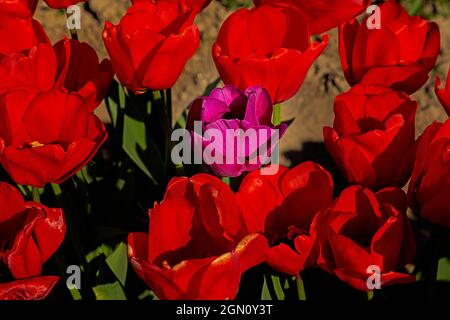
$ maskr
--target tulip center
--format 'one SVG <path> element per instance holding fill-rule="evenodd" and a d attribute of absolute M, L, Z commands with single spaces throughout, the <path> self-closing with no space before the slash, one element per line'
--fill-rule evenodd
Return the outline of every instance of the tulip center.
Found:
<path fill-rule="evenodd" d="M 288 231 L 286 237 L 290 240 L 294 240 L 296 237 L 301 236 L 310 236 L 310 230 L 309 225 L 307 226 L 289 226 Z"/>
<path fill-rule="evenodd" d="M 382 121 L 372 118 L 368 117 L 359 120 L 358 123 L 360 129 L 362 134 L 375 130 L 385 130 L 385 125 Z"/>
<path fill-rule="evenodd" d="M 32 141 L 34 142 L 29 143 L 29 147 L 33 148 L 42 147 L 45 145 L 43 144 L 41 144 L 41 143 L 37 141 Z"/>

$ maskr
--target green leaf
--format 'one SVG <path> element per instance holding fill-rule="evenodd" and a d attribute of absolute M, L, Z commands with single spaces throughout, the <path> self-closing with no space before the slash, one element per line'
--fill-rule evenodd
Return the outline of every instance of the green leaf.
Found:
<path fill-rule="evenodd" d="M 135 96 L 129 98 L 126 108 L 123 121 L 123 140 L 122 147 L 127 154 L 132 160 L 156 185 L 161 181 L 164 176 L 164 164 L 165 162 L 160 150 L 152 138 L 156 134 L 151 132 L 152 126 L 157 124 L 151 122 L 152 118 L 152 101 L 149 95 Z M 160 106 L 156 109 L 164 108 L 164 106 Z M 160 136 L 155 137 L 160 139 Z"/>
<path fill-rule="evenodd" d="M 97 300 L 127 300 L 126 296 L 122 287 L 119 282 L 113 282 L 115 283 L 104 284 L 93 287 L 93 290 L 95 294 Z"/>
<path fill-rule="evenodd" d="M 176 122 L 175 128 L 177 129 L 180 128 L 184 129 L 186 127 L 187 121 L 188 112 L 188 108 L 183 111 L 183 112 L 179 117 Z"/>
<path fill-rule="evenodd" d="M 268 287 L 267 281 L 267 277 L 264 277 L 264 281 L 262 290 L 261 295 L 261 300 L 269 301 L 273 299 L 272 298 Z"/>
<path fill-rule="evenodd" d="M 283 288 L 280 281 L 280 277 L 278 276 L 273 275 L 271 276 L 273 287 L 274 289 L 278 300 L 285 300 L 285 296 Z"/>
<path fill-rule="evenodd" d="M 438 267 L 437 280 L 440 281 L 450 281 L 450 259 L 445 257 L 444 257 L 439 260 Z"/>
<path fill-rule="evenodd" d="M 107 257 L 106 262 L 111 270 L 123 286 L 125 285 L 127 273 L 128 266 L 127 249 L 127 244 L 124 242 L 120 242 L 116 247 L 113 253 Z"/>
<path fill-rule="evenodd" d="M 94 250 L 86 254 L 86 261 L 89 263 L 93 261 L 96 258 L 103 254 L 104 254 L 102 247 L 99 247 Z"/>
<path fill-rule="evenodd" d="M 110 90 L 108 96 L 105 100 L 106 105 L 113 127 L 117 128 L 119 122 L 119 118 L 121 114 L 120 111 L 125 109 L 126 97 L 124 89 L 121 84 L 114 80 L 111 85 Z"/>
<path fill-rule="evenodd" d="M 424 5 L 424 4 L 423 0 L 410 0 L 410 5 L 409 14 L 413 16 L 416 15 L 418 15 L 422 9 Z"/>
<path fill-rule="evenodd" d="M 145 123 L 139 121 L 134 119 L 127 115 L 125 115 L 124 122 L 123 143 L 123 147 L 125 151 L 128 155 L 139 168 L 149 177 L 153 180 L 155 180 L 146 165 L 141 158 L 140 153 L 146 152 L 148 149 L 146 138 L 146 130 Z"/>
<path fill-rule="evenodd" d="M 155 295 L 153 291 L 147 289 L 141 294 L 138 297 L 139 300 L 143 300 L 147 299 L 154 300 L 159 300 L 159 298 Z"/>

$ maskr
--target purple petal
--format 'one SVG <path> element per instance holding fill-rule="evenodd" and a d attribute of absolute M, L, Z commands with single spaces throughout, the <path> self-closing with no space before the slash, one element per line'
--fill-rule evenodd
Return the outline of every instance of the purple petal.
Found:
<path fill-rule="evenodd" d="M 210 97 L 215 98 L 224 102 L 228 106 L 233 118 L 242 119 L 244 115 L 247 102 L 247 98 L 245 94 L 238 88 L 232 85 L 227 85 L 222 88 L 223 89 L 217 88 L 211 91 Z"/>
<path fill-rule="evenodd" d="M 248 97 L 248 101 L 245 116 L 245 120 L 255 124 L 256 125 L 261 125 L 272 126 L 272 119 L 273 107 L 271 99 L 269 93 L 262 87 L 258 86 L 254 86 L 247 89 L 245 93 Z"/>

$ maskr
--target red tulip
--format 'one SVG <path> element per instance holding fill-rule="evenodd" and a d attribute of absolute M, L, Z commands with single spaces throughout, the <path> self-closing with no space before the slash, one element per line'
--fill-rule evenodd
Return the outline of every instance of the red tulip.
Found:
<path fill-rule="evenodd" d="M 448 75 L 445 88 L 440 89 L 441 83 L 441 81 L 439 77 L 436 78 L 435 85 L 435 91 L 436 95 L 444 108 L 444 109 L 449 116 L 450 118 L 450 78 Z M 449 70 L 448 74 L 450 74 L 450 67 Z"/>
<path fill-rule="evenodd" d="M 149 233 L 130 233 L 128 240 L 130 261 L 136 272 L 161 299 L 233 299 L 237 293 L 242 273 L 265 260 L 267 247 L 267 242 L 263 236 L 256 234 L 247 235 L 242 217 L 234 200 L 234 194 L 228 186 L 215 177 L 203 174 L 190 178 L 174 178 L 169 182 L 164 200 L 149 211 L 150 220 Z"/>
<path fill-rule="evenodd" d="M 320 248 L 320 254 L 318 260 L 319 266 L 328 272 L 335 274 L 338 278 L 359 290 L 368 291 L 373 288 L 367 287 L 368 279 L 373 273 L 372 265 L 378 267 L 380 272 L 380 283 L 381 287 L 397 283 L 415 282 L 415 276 L 398 271 L 414 259 L 415 251 L 415 241 L 412 229 L 406 217 L 406 196 L 402 190 L 397 188 L 388 188 L 374 194 L 368 189 L 357 186 L 351 186 L 343 191 L 341 195 L 329 209 L 316 215 L 314 226 Z"/>
<path fill-rule="evenodd" d="M 427 128 L 417 142 L 417 149 L 415 162 L 408 192 L 408 198 L 410 206 L 416 210 L 424 218 L 436 224 L 450 228 L 450 123 L 450 119 L 443 124 L 435 122 Z"/>
<path fill-rule="evenodd" d="M 269 5 L 264 5 L 250 9 L 245 8 L 238 10 L 228 17 L 221 27 L 216 41 L 213 46 L 212 53 L 216 66 L 225 84 L 232 84 L 244 90 L 252 86 L 259 85 L 268 90 L 275 104 L 289 99 L 297 93 L 310 67 L 314 61 L 324 50 L 328 42 L 328 37 L 324 36 L 322 42 L 310 43 L 310 36 L 306 22 L 302 14 L 295 9 Z"/>
<path fill-rule="evenodd" d="M 50 43 L 50 42 L 44 30 L 38 21 L 28 18 L 24 18 L 0 14 L 0 61 L 4 55 L 21 52 L 21 51 L 30 49 L 40 43 Z"/>
<path fill-rule="evenodd" d="M 55 89 L 39 92 L 24 90 L 11 91 L 0 97 L 0 161 L 3 166 L 17 184 L 41 187 L 48 182 L 61 183 L 73 175 L 90 161 L 107 137 L 106 129 L 99 119 L 90 111 L 89 107 L 79 95 L 69 93 Z"/>
<path fill-rule="evenodd" d="M 281 166 L 277 174 L 272 176 L 261 175 L 260 170 L 252 172 L 244 179 L 236 196 L 237 202 L 242 211 L 245 223 L 249 231 L 254 233 L 261 232 L 265 234 L 271 245 L 267 262 L 271 267 L 281 272 L 297 276 L 303 269 L 315 265 L 316 249 L 314 245 L 315 234 L 310 234 L 310 226 L 316 213 L 327 208 L 331 204 L 333 192 L 333 182 L 330 174 L 319 165 L 312 162 L 306 162 L 290 170 Z"/>
<path fill-rule="evenodd" d="M 11 186 L 5 183 L 0 183 L 0 269 L 6 268 L 15 281 L 0 283 L 0 300 L 8 299 L 42 299 L 48 294 L 57 281 L 59 277 L 40 277 L 43 263 L 55 252 L 63 240 L 66 229 L 62 210 L 48 208 L 38 203 L 30 202 L 25 202 L 21 194 Z"/>
<path fill-rule="evenodd" d="M 433 68 L 440 51 L 440 38 L 438 24 L 430 22 L 420 17 L 412 17 L 395 1 L 389 1 L 379 5 L 381 13 L 380 29 L 369 29 L 367 25 L 367 18 L 360 23 L 356 20 L 345 24 L 340 27 L 339 49 L 342 66 L 348 82 L 352 86 L 358 83 L 369 85 L 380 85 L 411 94 L 418 90 L 428 80 L 428 74 Z"/>
<path fill-rule="evenodd" d="M 54 276 L 39 276 L 41 277 L 36 277 L 4 283 L 0 283 L 0 300 L 41 300 L 47 297 L 47 296 L 52 290 L 55 285 L 58 281 L 60 277 Z"/>
<path fill-rule="evenodd" d="M 72 5 L 74 5 L 81 2 L 85 2 L 87 0 L 45 0 L 45 1 L 49 7 L 56 9 L 64 9 Z"/>
<path fill-rule="evenodd" d="M 33 48 L 29 52 L 21 54 L 12 54 L 5 57 L 0 63 L 0 94 L 9 90 L 20 89 L 48 90 L 52 88 L 62 89 L 70 93 L 76 93 L 82 97 L 91 111 L 97 107 L 106 95 L 113 76 L 112 66 L 109 60 L 105 59 L 100 64 L 96 52 L 88 44 L 66 38 L 52 46 L 48 44 L 41 44 Z"/>
<path fill-rule="evenodd" d="M 350 182 L 377 189 L 389 186 L 395 186 L 402 187 L 407 181 L 412 168 L 413 156 L 413 147 L 415 140 L 415 115 L 417 107 L 417 103 L 411 100 L 406 94 L 381 87 L 366 87 L 358 84 L 348 92 L 340 95 L 336 98 L 334 107 L 335 117 L 333 128 L 324 127 L 324 141 L 327 148 L 344 174 Z"/>
<path fill-rule="evenodd" d="M 270 4 L 274 5 L 291 7 L 299 9 L 304 16 L 308 25 L 309 31 L 313 34 L 320 34 L 336 27 L 346 22 L 362 13 L 366 9 L 370 2 L 369 0 L 335 0 L 331 1 L 327 0 L 254 0 L 255 5 L 258 6 L 265 4 Z"/>
<path fill-rule="evenodd" d="M 25 18 L 31 18 L 35 12 L 38 0 L 0 0 L 0 15 L 8 15 L 12 16 L 12 15 Z"/>
<path fill-rule="evenodd" d="M 115 71 L 122 84 L 132 91 L 137 92 L 149 89 L 158 90 L 170 88 L 176 81 L 180 75 L 186 63 L 199 47 L 200 41 L 199 31 L 193 22 L 196 15 L 201 8 L 196 2 L 165 0 L 160 0 L 155 2 L 148 0 L 141 0 L 134 2 L 117 26 L 107 23 L 103 34 L 104 43 L 109 54 Z"/>

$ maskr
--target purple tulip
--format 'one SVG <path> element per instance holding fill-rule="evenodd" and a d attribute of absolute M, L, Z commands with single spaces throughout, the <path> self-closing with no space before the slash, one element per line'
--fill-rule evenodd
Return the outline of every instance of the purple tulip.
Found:
<path fill-rule="evenodd" d="M 190 105 L 186 128 L 191 134 L 194 144 L 194 157 L 198 158 L 200 152 L 204 164 L 218 176 L 234 177 L 239 176 L 244 172 L 258 169 L 269 161 L 275 151 L 279 140 L 287 128 L 287 123 L 275 127 L 272 122 L 273 105 L 268 91 L 259 86 L 250 87 L 244 92 L 232 85 L 228 85 L 221 89 L 219 88 L 214 89 L 209 96 L 198 98 Z"/>

